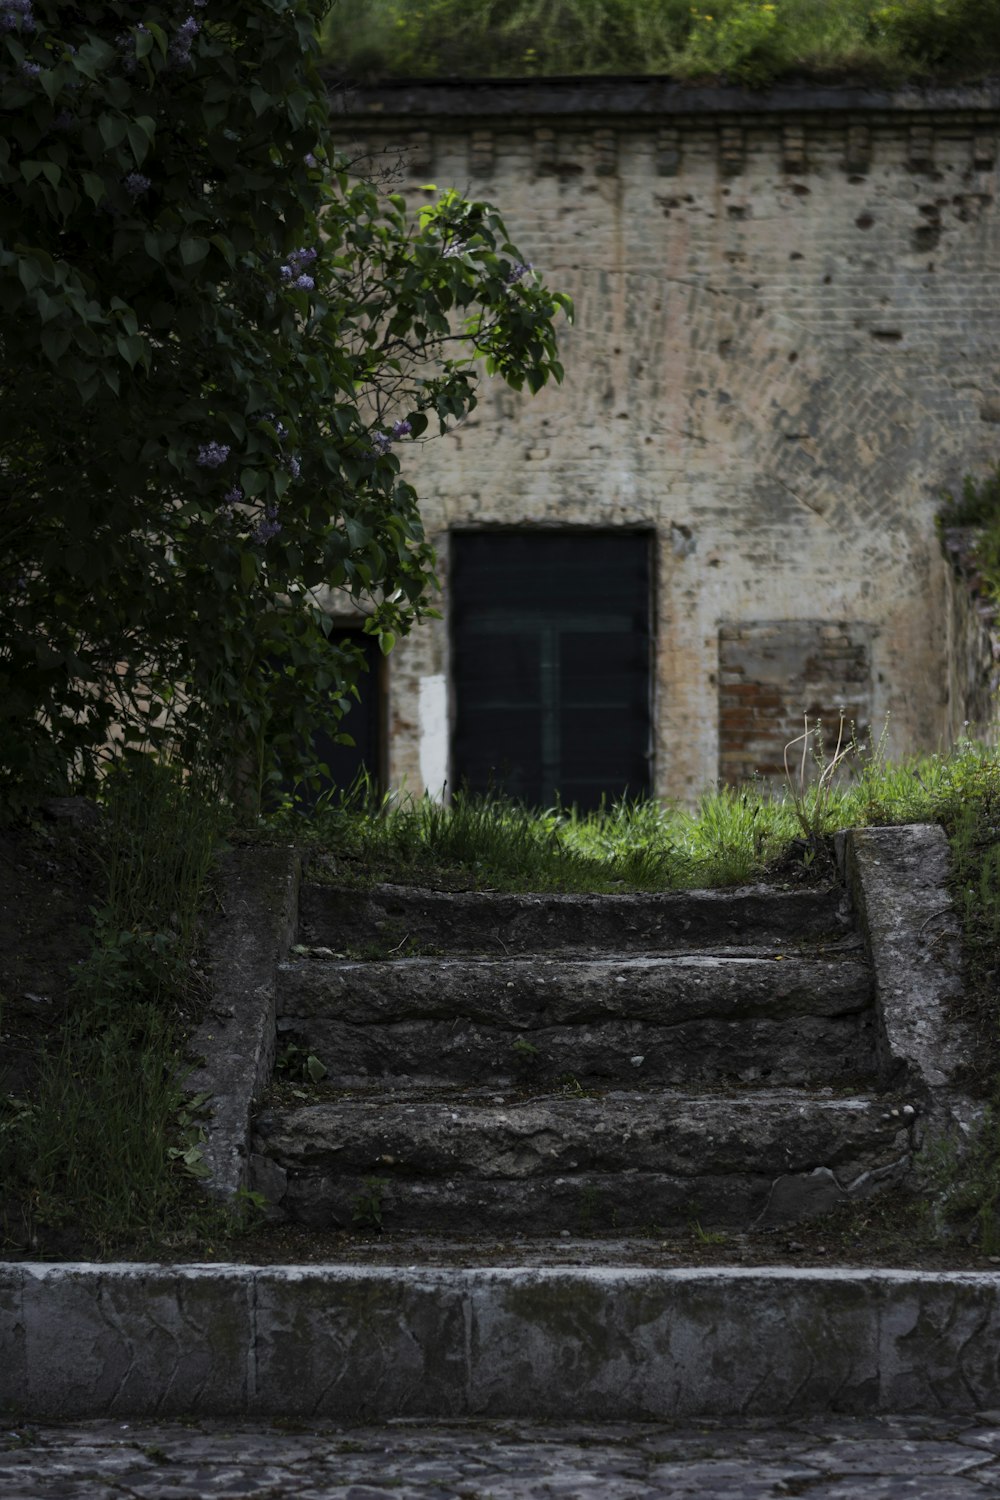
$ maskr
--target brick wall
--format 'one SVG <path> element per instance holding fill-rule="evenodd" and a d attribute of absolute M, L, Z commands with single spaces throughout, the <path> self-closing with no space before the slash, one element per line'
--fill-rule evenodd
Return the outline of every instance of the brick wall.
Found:
<path fill-rule="evenodd" d="M 442 559 L 442 619 L 425 625 L 392 656 L 390 772 L 414 792 L 446 770 L 450 682 L 447 539 L 455 527 L 645 527 L 656 533 L 654 783 L 659 793 L 689 800 L 721 773 L 773 754 L 780 717 L 808 707 L 809 674 L 759 684 L 781 700 L 766 746 L 719 712 L 735 713 L 719 681 L 720 632 L 761 625 L 779 620 L 786 643 L 826 620 L 868 646 L 865 713 L 877 728 L 890 711 L 890 753 L 940 747 L 966 715 L 949 653 L 954 640 L 951 586 L 933 524 L 942 493 L 1000 457 L 1000 217 L 996 176 L 1000 87 L 875 95 L 844 89 L 785 89 L 769 95 L 670 86 L 658 80 L 583 80 L 567 84 L 414 86 L 361 92 L 340 106 L 339 143 L 404 162 L 400 187 L 414 203 L 428 181 L 488 198 L 502 208 L 515 242 L 551 284 L 575 296 L 578 321 L 562 338 L 566 382 L 532 400 L 485 381 L 478 410 L 451 436 L 401 453 Z M 851 699 L 856 661 L 848 648 L 841 681 L 822 673 L 824 710 Z"/>
<path fill-rule="evenodd" d="M 853 729 L 860 741 L 866 739 L 871 725 L 871 628 L 846 622 L 797 620 L 744 623 L 723 626 L 719 633 L 719 742 L 720 777 L 732 784 L 755 777 L 784 781 L 786 747 L 807 729 L 814 731 L 807 750 L 817 746 L 817 725 L 821 726 L 822 742 L 831 753 L 835 750 L 841 714 L 848 737 Z M 798 766 L 803 749 L 801 742 L 788 750 L 789 766 Z"/>

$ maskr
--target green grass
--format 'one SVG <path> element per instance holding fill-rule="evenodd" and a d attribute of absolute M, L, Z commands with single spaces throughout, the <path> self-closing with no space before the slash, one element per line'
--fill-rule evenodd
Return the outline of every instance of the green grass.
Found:
<path fill-rule="evenodd" d="M 271 827 L 319 846 L 333 858 L 338 879 L 365 884 L 380 880 L 434 883 L 510 891 L 572 891 L 663 890 L 681 886 L 731 884 L 757 870 L 764 849 L 777 854 L 794 832 L 794 820 L 786 810 L 768 806 L 752 795 L 725 791 L 707 799 L 699 817 L 650 802 L 620 803 L 586 816 L 571 810 L 534 811 L 502 797 L 457 794 L 447 808 L 430 799 L 376 795 L 363 782 L 347 793 L 323 800 L 308 820 L 287 810 L 269 822 Z M 750 803 L 763 815 L 758 828 Z"/>
<path fill-rule="evenodd" d="M 809 868 L 821 851 L 824 836 L 843 826 L 933 820 L 959 831 L 969 802 L 979 805 L 1000 783 L 1000 764 L 996 752 L 966 743 L 947 756 L 929 756 L 899 765 L 887 765 L 878 744 L 854 745 L 837 778 L 820 785 L 823 760 L 807 762 L 802 783 L 778 794 L 763 786 L 723 787 L 705 794 L 694 810 L 648 800 L 614 802 L 588 814 L 558 807 L 534 811 L 506 798 L 458 793 L 447 807 L 428 798 L 378 794 L 363 778 L 351 789 L 322 797 L 313 813 L 304 817 L 288 806 L 265 822 L 267 828 L 318 846 L 331 856 L 337 879 L 365 885 L 379 880 L 439 883 L 501 890 L 608 892 L 727 886 L 754 880 L 790 861 Z"/>
<path fill-rule="evenodd" d="M 394 77 L 490 77 L 614 74 L 668 74 L 680 79 L 725 78 L 760 86 L 787 75 L 838 76 L 849 74 L 890 84 L 906 79 L 979 77 L 1000 65 L 1000 11 L 996 0 L 756 0 L 576 0 L 338 0 L 322 33 L 326 57 L 340 73 L 365 82 Z"/>

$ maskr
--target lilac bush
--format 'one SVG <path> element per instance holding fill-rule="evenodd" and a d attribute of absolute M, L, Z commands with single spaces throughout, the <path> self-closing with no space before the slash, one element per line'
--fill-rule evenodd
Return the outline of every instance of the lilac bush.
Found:
<path fill-rule="evenodd" d="M 493 207 L 448 193 L 411 216 L 402 198 L 349 176 L 328 138 L 329 114 L 314 45 L 324 0 L 138 0 L 126 7 L 108 0 L 0 0 L 0 183 L 0 310 L 4 377 L 0 388 L 0 800 L 93 780 L 116 724 L 117 744 L 167 743 L 186 765 L 264 764 L 270 752 L 294 775 L 295 748 L 318 722 L 335 730 L 357 669 L 356 657 L 331 646 L 315 590 L 340 588 L 362 603 L 384 650 L 430 606 L 434 562 L 402 464 L 410 445 L 446 428 L 474 406 L 479 367 L 532 390 L 560 375 L 553 322 L 567 300 L 510 270 L 525 265 Z M 148 696 L 170 713 L 150 718 Z"/>

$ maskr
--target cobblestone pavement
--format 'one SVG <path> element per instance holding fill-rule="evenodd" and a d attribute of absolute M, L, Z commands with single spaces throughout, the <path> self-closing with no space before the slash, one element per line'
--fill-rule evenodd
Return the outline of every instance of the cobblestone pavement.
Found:
<path fill-rule="evenodd" d="M 193 1420 L 189 1423 L 109 1420 L 0 1428 L 0 1500 L 242 1500 L 388 1500 L 522 1500 L 523 1496 L 636 1500 L 664 1496 L 758 1500 L 805 1495 L 810 1500 L 904 1500 L 974 1500 L 1000 1495 L 1000 1410 L 969 1417 L 810 1418 L 779 1423 L 768 1421 L 548 1425 L 517 1422 L 393 1422 L 376 1427 L 270 1426 Z"/>

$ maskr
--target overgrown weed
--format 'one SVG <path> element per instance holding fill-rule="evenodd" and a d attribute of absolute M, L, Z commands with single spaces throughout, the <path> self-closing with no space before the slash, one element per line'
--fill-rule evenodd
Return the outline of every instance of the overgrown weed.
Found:
<path fill-rule="evenodd" d="M 691 5 L 688 0 L 419 0 L 340 0 L 326 23 L 322 39 L 329 61 L 349 78 L 366 82 L 392 77 L 558 76 L 600 74 L 665 74 L 694 81 L 716 76 L 762 87 L 782 75 L 852 75 L 889 83 L 932 76 L 980 76 L 1000 61 L 995 0 L 745 0 L 714 0 L 711 5 Z"/>
<path fill-rule="evenodd" d="M 972 1125 L 966 1138 L 952 1137 L 937 1143 L 927 1160 L 920 1163 L 926 1191 L 925 1212 L 935 1235 L 942 1240 L 961 1233 L 969 1243 L 976 1243 L 985 1255 L 994 1256 L 1000 1251 L 1000 1089 L 998 1085 L 991 1103 L 986 1105 L 978 1122 Z"/>
<path fill-rule="evenodd" d="M 972 551 L 984 591 L 995 608 L 1000 607 L 1000 464 L 979 480 L 968 475 L 964 480 L 961 495 L 947 494 L 945 506 L 938 516 L 938 524 L 941 529 L 956 528 L 972 528 L 975 534 Z"/>
<path fill-rule="evenodd" d="M 223 814 L 218 802 L 167 765 L 147 756 L 128 759 L 108 777 L 96 851 L 104 882 L 103 900 L 95 913 L 94 948 L 72 977 L 69 1007 L 60 1033 L 42 1054 L 30 1097 L 0 1101 L 0 1179 L 18 1208 L 6 1232 L 32 1244 L 68 1229 L 104 1254 L 118 1243 L 148 1240 L 186 1216 L 219 1218 L 189 1192 L 193 1180 L 203 1174 L 199 1104 L 184 1092 L 183 1042 L 192 1007 L 192 958 L 198 934 L 197 919 Z"/>

